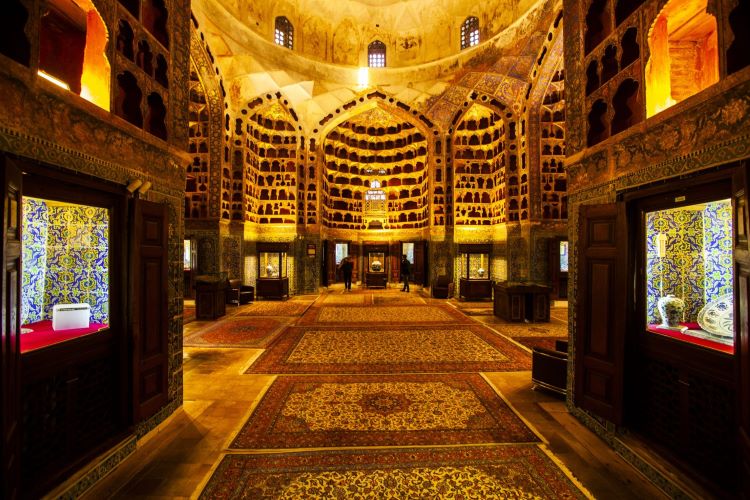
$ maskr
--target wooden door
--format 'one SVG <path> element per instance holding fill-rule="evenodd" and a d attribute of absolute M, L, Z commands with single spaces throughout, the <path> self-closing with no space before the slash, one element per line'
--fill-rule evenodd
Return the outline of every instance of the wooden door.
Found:
<path fill-rule="evenodd" d="M 4 191 L 2 206 L 0 210 L 0 218 L 2 226 L 4 271 L 2 275 L 2 335 L 0 381 L 0 417 L 2 437 L 0 497 L 10 499 L 19 498 L 20 470 L 20 412 L 19 408 L 20 394 L 20 306 L 21 270 L 22 176 L 20 169 L 7 158 L 0 158 Z"/>
<path fill-rule="evenodd" d="M 167 240 L 168 222 L 166 205 L 135 199 L 133 203 L 131 218 L 131 234 L 133 238 L 131 250 L 132 261 L 131 270 L 131 330 L 133 350 L 133 417 L 135 422 L 143 421 L 154 414 L 168 402 L 168 289 L 168 251 Z"/>
<path fill-rule="evenodd" d="M 323 275 L 325 280 L 325 286 L 329 286 L 336 283 L 337 268 L 336 259 L 336 241 L 324 241 L 324 271 Z"/>
<path fill-rule="evenodd" d="M 323 256 L 322 254 L 321 273 L 321 286 L 328 286 L 329 282 L 328 272 L 329 266 L 328 260 L 330 255 L 329 242 L 330 241 L 324 240 L 322 242 L 322 248 Z"/>
<path fill-rule="evenodd" d="M 736 361 L 737 365 L 736 373 L 739 378 L 736 391 L 739 405 L 738 440 L 740 452 L 740 491 L 743 498 L 750 499 L 750 331 L 748 310 L 750 303 L 748 296 L 750 288 L 750 245 L 748 235 L 750 231 L 750 218 L 748 200 L 750 192 L 748 163 L 744 162 L 733 177 L 733 200 L 734 228 L 735 300 Z"/>
<path fill-rule="evenodd" d="M 402 243 L 400 242 L 390 243 L 386 250 L 386 259 L 390 264 L 386 268 L 386 272 L 390 271 L 390 281 L 398 284 L 401 280 L 400 273 L 402 254 Z"/>
<path fill-rule="evenodd" d="M 348 242 L 348 255 L 351 260 L 353 265 L 352 274 L 352 282 L 357 283 L 360 279 L 360 273 L 359 271 L 361 263 L 360 260 L 360 246 L 358 245 L 352 244 L 352 242 Z M 343 282 L 343 274 L 341 278 Z"/>
<path fill-rule="evenodd" d="M 419 241 L 414 243 L 414 261 L 412 267 L 412 274 L 411 281 L 416 284 L 420 284 L 427 286 L 426 273 L 427 267 L 427 253 L 426 249 L 427 245 L 427 241 Z"/>
<path fill-rule="evenodd" d="M 577 322 L 575 368 L 575 389 L 574 398 L 576 405 L 617 424 L 622 424 L 624 346 L 626 305 L 627 247 L 626 222 L 624 204 L 583 205 L 580 210 L 578 252 Z"/>

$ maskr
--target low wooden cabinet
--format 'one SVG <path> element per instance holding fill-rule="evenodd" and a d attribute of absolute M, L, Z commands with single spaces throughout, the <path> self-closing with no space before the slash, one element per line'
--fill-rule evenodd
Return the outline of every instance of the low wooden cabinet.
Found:
<path fill-rule="evenodd" d="M 500 282 L 494 286 L 494 315 L 510 322 L 549 322 L 550 314 L 550 299 L 551 287 L 533 283 L 518 283 Z"/>
<path fill-rule="evenodd" d="M 201 320 L 213 320 L 225 315 L 226 311 L 226 296 L 227 288 L 225 279 L 221 280 L 203 281 L 196 279 L 196 283 L 195 287 L 196 293 L 196 319 Z"/>
<path fill-rule="evenodd" d="M 365 272 L 365 283 L 368 288 L 386 288 L 387 284 L 387 276 L 385 272 Z"/>
<path fill-rule="evenodd" d="M 488 299 L 492 297 L 492 281 L 488 279 L 473 279 L 461 278 L 459 283 L 460 287 L 459 296 L 465 299 Z"/>
<path fill-rule="evenodd" d="M 278 299 L 282 299 L 289 296 L 289 282 L 287 277 L 282 278 L 258 278 L 256 282 L 255 293 L 259 297 Z"/>

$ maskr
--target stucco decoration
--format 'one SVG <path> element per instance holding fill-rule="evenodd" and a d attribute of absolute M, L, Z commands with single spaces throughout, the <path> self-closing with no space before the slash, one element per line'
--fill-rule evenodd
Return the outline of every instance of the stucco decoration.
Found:
<path fill-rule="evenodd" d="M 214 65 L 206 42 L 202 40 L 200 32 L 192 24 L 190 41 L 191 45 L 190 56 L 192 66 L 197 73 L 207 102 L 209 137 L 208 153 L 209 167 L 209 208 L 208 213 L 210 217 L 215 218 L 220 217 L 220 207 L 219 200 L 222 182 L 222 160 L 224 97 L 219 69 Z"/>
<path fill-rule="evenodd" d="M 302 24 L 302 32 L 303 36 L 301 46 L 301 50 L 307 55 L 315 57 L 327 58 L 330 51 L 329 44 L 329 40 L 331 40 L 331 33 L 330 23 L 316 16 L 311 16 Z"/>
<path fill-rule="evenodd" d="M 418 47 L 413 57 L 420 63 L 437 59 L 460 50 L 459 33 L 461 24 L 468 15 L 479 17 L 482 40 L 490 39 L 502 32 L 535 7 L 538 1 L 490 0 L 481 3 L 446 0 L 403 0 L 396 2 L 372 2 L 357 0 L 341 0 L 337 2 L 322 0 L 290 0 L 278 5 L 269 0 L 250 1 L 246 0 L 220 0 L 221 6 L 240 20 L 251 30 L 264 37 L 273 32 L 274 18 L 282 14 L 294 23 L 308 24 L 306 18 L 318 19 L 330 24 L 324 35 L 331 41 L 338 24 L 348 17 L 361 31 L 362 39 L 376 35 L 380 38 L 390 40 L 398 44 L 401 37 L 412 36 L 417 39 L 431 40 L 430 45 Z M 313 54 L 317 59 L 335 62 L 338 55 L 320 51 Z M 399 58 L 398 65 L 409 64 L 412 58 Z M 295 35 L 300 34 L 299 27 L 295 25 Z"/>
<path fill-rule="evenodd" d="M 342 3 L 320 5 L 282 14 L 295 23 L 295 47 L 292 51 L 274 44 L 272 18 L 257 24 L 241 22 L 246 12 L 223 8 L 226 3 L 197 0 L 193 3 L 193 12 L 211 47 L 227 47 L 214 55 L 224 77 L 231 100 L 230 109 L 241 109 L 241 103 L 259 94 L 280 91 L 289 96 L 294 107 L 302 112 L 300 120 L 305 129 L 314 130 L 316 123 L 357 95 L 374 90 L 386 91 L 434 121 L 444 123 L 463 102 L 452 95 L 443 101 L 442 94 L 460 82 L 460 86 L 500 98 L 519 113 L 528 84 L 528 76 L 559 2 L 551 0 L 512 5 L 508 0 L 494 0 L 482 5 L 440 1 L 415 9 L 423 0 L 412 0 L 363 10 L 363 5 L 351 0 Z M 460 25 L 469 13 L 482 15 L 486 11 L 513 15 L 513 22 L 490 36 L 483 27 L 480 45 L 460 51 Z M 387 48 L 387 67 L 368 71 L 366 84 L 360 80 L 359 68 L 367 66 L 367 44 L 376 39 L 383 41 Z M 361 17 L 368 10 L 382 11 L 389 21 L 380 22 L 377 16 Z M 293 0 L 292 5 L 307 5 L 312 0 Z M 225 34 L 226 26 L 233 26 L 231 37 Z M 282 15 L 278 8 L 270 8 L 274 15 Z M 434 23 L 440 24 L 434 32 L 430 31 Z M 472 72 L 471 78 L 462 78 Z M 505 63 L 496 65 L 503 58 Z"/>
<path fill-rule="evenodd" d="M 333 62 L 338 64 L 349 65 L 353 66 L 358 64 L 358 51 L 360 43 L 357 31 L 352 20 L 345 18 L 339 25 L 333 35 Z"/>

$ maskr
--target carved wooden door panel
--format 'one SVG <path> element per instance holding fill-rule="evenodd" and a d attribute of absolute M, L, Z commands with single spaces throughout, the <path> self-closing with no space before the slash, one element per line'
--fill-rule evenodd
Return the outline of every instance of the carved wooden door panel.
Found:
<path fill-rule="evenodd" d="M 133 409 L 135 422 L 143 421 L 154 414 L 168 402 L 168 249 L 167 242 L 168 222 L 166 205 L 135 199 L 131 217 L 133 241 L 132 248 L 131 282 L 133 302 L 131 313 L 131 334 L 133 350 Z"/>
<path fill-rule="evenodd" d="M 427 253 L 426 251 L 427 241 L 420 241 L 415 243 L 414 248 L 414 258 L 411 281 L 418 284 L 426 285 L 425 275 L 427 267 L 427 261 L 426 263 Z"/>
<path fill-rule="evenodd" d="M 2 222 L 3 254 L 4 271 L 2 275 L 2 321 L 0 385 L 0 417 L 2 437 L 1 489 L 0 496 L 10 499 L 19 498 L 20 468 L 20 413 L 19 409 L 20 397 L 20 300 L 21 266 L 22 175 L 19 168 L 8 159 L 0 157 L 1 173 L 4 190 L 0 216 Z"/>
<path fill-rule="evenodd" d="M 621 424 L 623 412 L 623 375 L 626 299 L 627 255 L 627 233 L 624 204 L 582 205 L 579 220 L 576 348 L 575 359 L 575 391 L 574 396 L 576 405 L 617 424 Z"/>
<path fill-rule="evenodd" d="M 328 286 L 336 282 L 337 267 L 336 264 L 336 242 L 328 240 L 324 242 L 324 267 L 325 285 Z"/>
<path fill-rule="evenodd" d="M 735 305 L 736 357 L 738 381 L 736 394 L 739 400 L 739 416 L 738 437 L 740 452 L 740 490 L 743 498 L 750 499 L 750 320 L 748 310 L 750 303 L 748 296 L 750 288 L 750 244 L 748 236 L 750 229 L 750 218 L 748 200 L 750 193 L 748 163 L 744 162 L 734 175 L 733 180 L 734 245 L 735 283 L 736 296 Z"/>
<path fill-rule="evenodd" d="M 351 260 L 353 265 L 352 274 L 352 282 L 355 283 L 361 279 L 359 271 L 360 265 L 360 246 L 352 243 L 351 241 L 347 242 L 348 248 L 348 255 Z M 343 274 L 342 276 L 342 282 L 343 280 Z"/>

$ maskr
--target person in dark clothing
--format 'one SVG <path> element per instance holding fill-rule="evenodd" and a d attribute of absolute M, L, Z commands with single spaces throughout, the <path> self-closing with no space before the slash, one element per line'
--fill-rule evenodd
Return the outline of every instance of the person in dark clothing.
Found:
<path fill-rule="evenodd" d="M 341 261 L 340 268 L 344 277 L 345 289 L 351 291 L 351 287 L 353 267 L 353 263 L 351 259 L 347 256 Z"/>
<path fill-rule="evenodd" d="M 409 285 L 409 277 L 411 273 L 411 264 L 407 258 L 405 254 L 402 259 L 400 270 L 401 278 L 402 278 L 403 286 L 401 291 L 410 292 Z"/>

